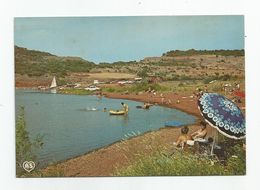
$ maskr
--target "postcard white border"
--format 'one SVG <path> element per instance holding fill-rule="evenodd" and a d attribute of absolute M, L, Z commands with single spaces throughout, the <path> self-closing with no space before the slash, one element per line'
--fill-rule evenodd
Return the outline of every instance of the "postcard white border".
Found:
<path fill-rule="evenodd" d="M 62 189 L 66 190 L 73 189 L 79 190 L 84 189 L 116 190 L 127 189 L 173 189 L 180 188 L 198 190 L 206 189 L 217 190 L 232 189 L 236 190 L 245 189 L 257 189 L 259 176 L 260 166 L 259 144 L 260 124 L 259 110 L 260 104 L 259 98 L 260 44 L 259 36 L 260 34 L 260 24 L 259 26 L 260 12 L 259 10 L 260 4 L 258 0 L 184 0 L 162 0 L 158 1 L 144 0 L 55 0 L 3 0 L 0 5 L 0 119 L 0 148 L 1 152 L 0 161 L 1 165 L 0 176 L 1 186 L 5 189 L 49 190 L 53 189 L 57 190 Z M 247 176 L 225 177 L 138 177 L 125 178 L 127 177 L 113 178 L 108 177 L 102 178 L 53 178 L 19 179 L 15 178 L 15 160 L 14 117 L 14 97 L 13 32 L 13 17 L 42 16 L 126 16 L 135 15 L 245 15 L 245 41 L 246 63 L 246 80 L 247 112 L 246 116 L 247 122 Z"/>

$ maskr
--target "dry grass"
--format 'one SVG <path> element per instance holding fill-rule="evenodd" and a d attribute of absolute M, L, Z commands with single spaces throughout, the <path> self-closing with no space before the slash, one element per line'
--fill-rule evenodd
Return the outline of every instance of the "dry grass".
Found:
<path fill-rule="evenodd" d="M 125 73 L 107 72 L 103 72 L 101 73 L 88 73 L 89 76 L 87 77 L 94 79 L 129 79 L 133 78 L 132 79 L 136 77 L 136 75 L 132 74 Z"/>

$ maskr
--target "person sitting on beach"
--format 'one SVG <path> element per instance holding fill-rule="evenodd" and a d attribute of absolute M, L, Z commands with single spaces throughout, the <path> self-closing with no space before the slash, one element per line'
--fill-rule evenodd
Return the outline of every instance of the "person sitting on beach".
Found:
<path fill-rule="evenodd" d="M 128 113 L 129 109 L 128 105 L 123 102 L 121 102 L 122 105 L 126 114 Z"/>
<path fill-rule="evenodd" d="M 187 141 L 192 140 L 192 139 L 191 135 L 188 135 L 189 128 L 186 126 L 184 126 L 181 130 L 181 134 L 178 138 L 176 142 L 174 142 L 174 145 L 178 146 L 176 147 L 181 147 L 183 148 L 187 143 Z"/>
<path fill-rule="evenodd" d="M 200 125 L 201 128 L 193 133 L 191 135 L 194 140 L 197 139 L 203 139 L 205 138 L 207 134 L 207 131 L 206 124 L 207 126 L 206 122 L 202 121 L 201 120 Z"/>

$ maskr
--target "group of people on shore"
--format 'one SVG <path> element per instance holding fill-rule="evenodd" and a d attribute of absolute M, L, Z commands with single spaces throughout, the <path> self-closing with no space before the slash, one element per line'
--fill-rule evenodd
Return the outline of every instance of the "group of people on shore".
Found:
<path fill-rule="evenodd" d="M 207 126 L 206 122 L 202 121 L 200 123 L 200 129 L 191 134 L 188 134 L 189 130 L 190 129 L 186 126 L 185 125 L 182 129 L 181 127 L 181 135 L 178 137 L 176 142 L 174 142 L 174 145 L 178 147 L 183 147 L 188 144 L 188 145 L 192 145 L 197 141 L 201 142 L 202 141 L 206 141 L 205 138 L 207 134 Z"/>

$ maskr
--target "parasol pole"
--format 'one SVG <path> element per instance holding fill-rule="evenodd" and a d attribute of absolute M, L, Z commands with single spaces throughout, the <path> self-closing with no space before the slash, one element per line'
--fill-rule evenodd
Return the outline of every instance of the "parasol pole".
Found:
<path fill-rule="evenodd" d="M 216 139 L 216 129 L 212 129 L 214 130 L 213 134 L 214 133 L 212 146 L 211 149 L 211 153 L 210 154 L 212 157 L 213 153 Z"/>

